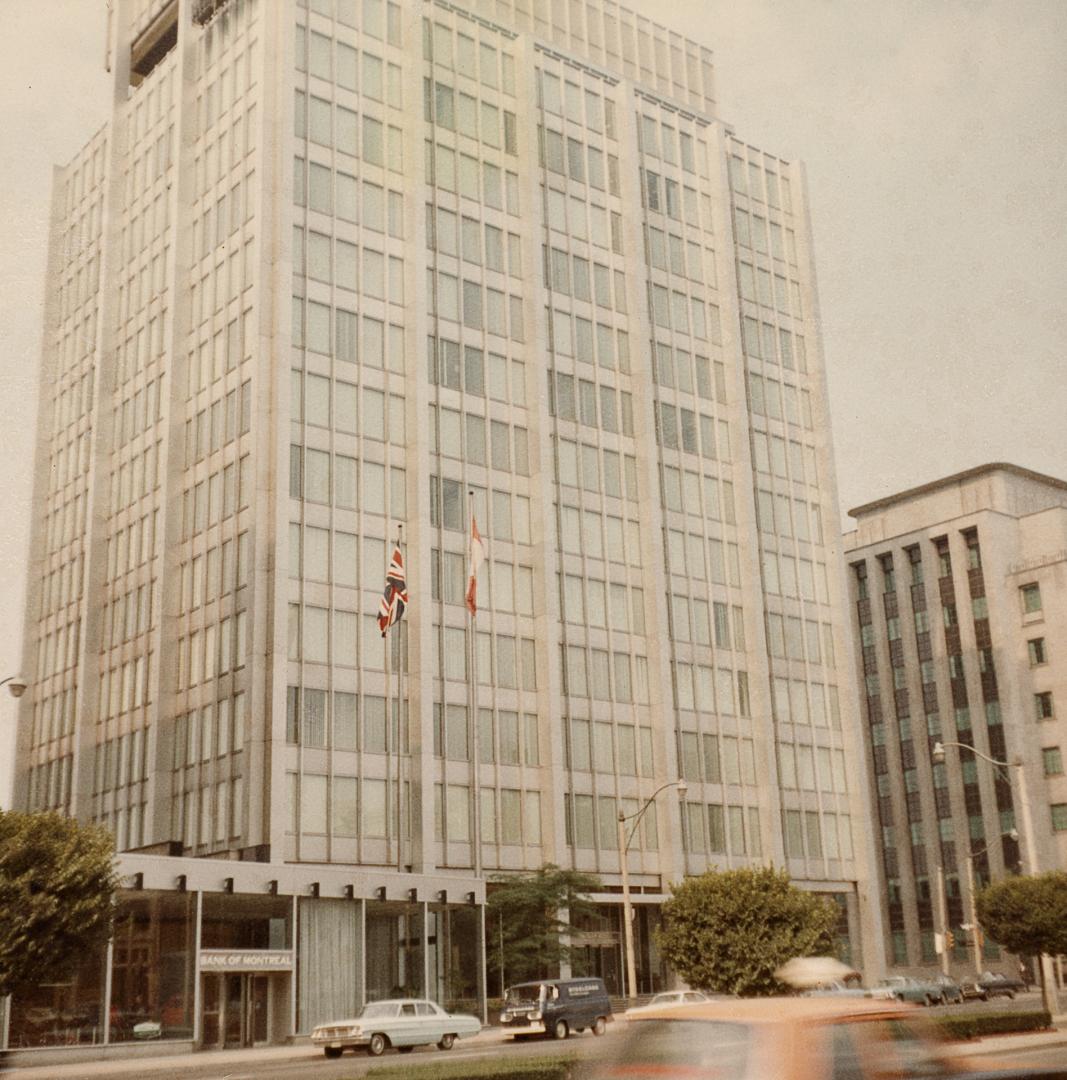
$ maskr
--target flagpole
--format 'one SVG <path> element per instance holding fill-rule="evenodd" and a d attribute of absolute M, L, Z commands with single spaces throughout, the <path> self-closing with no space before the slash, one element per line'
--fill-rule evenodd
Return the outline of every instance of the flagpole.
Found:
<path fill-rule="evenodd" d="M 391 668 L 391 640 L 388 635 L 391 626 L 387 625 L 382 634 L 385 650 L 385 719 L 386 783 L 386 824 L 387 846 L 386 858 L 387 862 L 391 861 L 392 852 L 390 842 L 392 834 L 388 822 L 388 808 L 389 790 L 392 774 L 392 706 L 390 690 L 391 684 L 390 676 Z M 391 553 L 387 553 L 387 583 L 388 581 L 388 571 L 391 561 Z"/>
<path fill-rule="evenodd" d="M 472 757 L 473 856 L 472 861 L 474 876 L 480 875 L 482 862 L 480 816 L 480 717 L 478 707 L 476 627 L 474 612 L 470 614 L 469 648 L 470 652 L 469 677 L 469 694 L 472 737 L 471 741 Z M 473 568 L 474 491 L 469 491 L 468 566 Z"/>
<path fill-rule="evenodd" d="M 401 683 L 403 667 L 402 632 L 398 621 L 396 677 L 397 675 L 396 723 L 397 791 L 396 795 L 397 829 L 397 871 L 402 873 L 403 865 L 402 800 L 403 789 L 402 772 L 402 721 L 403 701 Z M 397 524 L 397 547 L 403 556 L 401 545 L 403 524 Z"/>

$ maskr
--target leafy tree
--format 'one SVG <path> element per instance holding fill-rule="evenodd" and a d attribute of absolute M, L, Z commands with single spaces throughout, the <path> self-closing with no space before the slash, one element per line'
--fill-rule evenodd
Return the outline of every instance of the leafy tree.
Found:
<path fill-rule="evenodd" d="M 38 984 L 68 977 L 77 967 L 87 952 L 105 944 L 110 930 L 117 879 L 112 836 L 101 827 L 85 825 L 56 813 L 27 813 L 0 810 L 0 996 L 18 994 Z"/>
<path fill-rule="evenodd" d="M 486 946 L 488 968 L 498 977 L 501 986 L 541 978 L 558 977 L 560 964 L 568 961 L 572 950 L 566 938 L 573 925 L 596 915 L 596 907 L 587 895 L 600 888 L 599 878 L 582 872 L 563 869 L 550 863 L 533 872 L 510 875 L 498 874 L 491 876 L 487 899 Z M 560 917 L 566 911 L 567 919 Z"/>
<path fill-rule="evenodd" d="M 976 908 L 979 921 L 992 939 L 1013 953 L 1030 957 L 1044 953 L 1052 956 L 1067 953 L 1067 871 L 1051 871 L 1040 875 L 1003 878 L 986 886 L 976 895 Z"/>
<path fill-rule="evenodd" d="M 672 896 L 664 905 L 659 941 L 667 961 L 688 984 L 703 990 L 749 996 L 771 995 L 787 989 L 774 976 L 775 969 L 796 956 L 832 955 L 837 914 L 833 905 L 821 896 L 792 886 L 787 871 L 767 868 L 710 871 L 671 887 Z"/>

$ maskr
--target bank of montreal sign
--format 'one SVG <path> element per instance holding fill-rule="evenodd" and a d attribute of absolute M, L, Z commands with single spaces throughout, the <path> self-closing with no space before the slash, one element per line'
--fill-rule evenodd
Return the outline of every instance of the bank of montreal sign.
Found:
<path fill-rule="evenodd" d="M 229 972 L 233 973 L 256 972 L 288 972 L 293 970 L 293 953 L 289 950 L 201 950 L 199 954 L 201 972 Z"/>

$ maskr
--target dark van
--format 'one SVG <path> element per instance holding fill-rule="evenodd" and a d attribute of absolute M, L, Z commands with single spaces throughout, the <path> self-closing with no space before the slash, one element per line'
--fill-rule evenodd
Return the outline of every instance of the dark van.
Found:
<path fill-rule="evenodd" d="M 537 1035 L 563 1039 L 572 1032 L 578 1033 L 588 1028 L 597 1036 L 605 1034 L 607 1023 L 613 1020 L 611 1005 L 602 978 L 574 978 L 523 983 L 507 988 L 501 1014 L 501 1023 L 504 1033 L 514 1037 L 533 1036 Z"/>

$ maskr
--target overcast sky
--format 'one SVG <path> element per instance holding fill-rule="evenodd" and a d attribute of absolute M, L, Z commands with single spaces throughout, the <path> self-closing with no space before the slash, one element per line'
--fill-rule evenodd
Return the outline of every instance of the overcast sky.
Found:
<path fill-rule="evenodd" d="M 1067 3 L 1058 0 L 635 0 L 656 17 L 710 45 L 716 54 L 720 114 L 746 142 L 807 165 L 842 510 L 982 462 L 1004 460 L 1067 479 L 1067 287 L 1067 59 Z M 0 490 L 4 495 L 0 542 L 0 679 L 19 668 L 48 207 L 52 164 L 67 162 L 106 119 L 109 82 L 103 71 L 105 0 L 1 0 L 0 86 L 5 144 L 0 163 Z M 14 724 L 14 708 L 5 694 L 0 700 L 0 732 Z M 0 805 L 7 772 L 0 766 Z"/>

